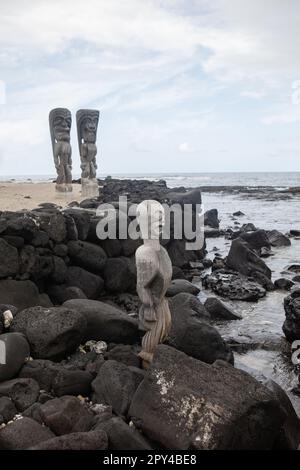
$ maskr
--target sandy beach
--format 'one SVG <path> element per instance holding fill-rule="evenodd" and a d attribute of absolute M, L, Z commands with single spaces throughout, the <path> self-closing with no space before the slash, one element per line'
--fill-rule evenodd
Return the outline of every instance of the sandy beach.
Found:
<path fill-rule="evenodd" d="M 47 202 L 52 202 L 60 206 L 65 207 L 72 201 L 80 201 L 85 198 L 81 198 L 81 185 L 77 184 L 74 184 L 72 193 L 62 194 L 56 193 L 55 188 L 55 184 L 50 182 L 41 183 L 23 182 L 18 183 L 16 182 L 0 182 L 0 210 L 3 211 L 30 210 L 36 208 L 39 204 Z"/>

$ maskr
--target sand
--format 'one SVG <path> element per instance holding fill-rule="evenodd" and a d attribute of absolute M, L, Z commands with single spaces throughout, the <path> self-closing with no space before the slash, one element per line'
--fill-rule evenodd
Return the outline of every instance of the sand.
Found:
<path fill-rule="evenodd" d="M 7 210 L 10 211 L 24 210 L 22 209 L 30 210 L 37 207 L 41 203 L 52 202 L 60 206 L 65 207 L 72 201 L 80 201 L 85 199 L 81 197 L 81 184 L 74 184 L 72 193 L 62 194 L 55 192 L 55 184 L 50 182 L 40 183 L 24 182 L 20 183 L 12 182 L 0 182 L 0 210 L 3 211 Z"/>

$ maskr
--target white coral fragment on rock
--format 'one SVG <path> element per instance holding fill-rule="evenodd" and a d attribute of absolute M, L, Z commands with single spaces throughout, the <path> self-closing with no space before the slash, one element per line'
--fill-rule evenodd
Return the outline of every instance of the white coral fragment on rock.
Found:
<path fill-rule="evenodd" d="M 3 312 L 4 324 L 4 326 L 6 329 L 10 327 L 10 326 L 13 321 L 13 315 L 11 311 L 12 310 L 7 310 Z"/>

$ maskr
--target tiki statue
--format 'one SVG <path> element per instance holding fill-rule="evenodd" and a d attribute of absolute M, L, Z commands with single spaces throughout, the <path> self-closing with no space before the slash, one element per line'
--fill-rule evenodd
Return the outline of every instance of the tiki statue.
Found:
<path fill-rule="evenodd" d="M 99 193 L 96 175 L 97 166 L 96 161 L 97 148 L 96 144 L 98 123 L 99 121 L 99 111 L 95 110 L 81 109 L 76 112 L 79 151 L 81 162 L 81 166 L 82 174 L 81 172 L 82 195 L 86 197 L 91 197 L 98 196 Z"/>
<path fill-rule="evenodd" d="M 56 188 L 57 191 L 62 192 L 72 191 L 72 158 L 71 160 L 72 151 L 70 143 L 70 134 L 72 119 L 70 111 L 64 108 L 55 108 L 50 112 L 49 117 L 50 130 L 53 152 L 54 161 L 57 173 Z"/>
<path fill-rule="evenodd" d="M 142 304 L 139 313 L 139 328 L 145 332 L 142 342 L 142 350 L 139 354 L 143 361 L 143 365 L 146 369 L 152 361 L 154 351 L 157 345 L 165 340 L 169 333 L 171 326 L 171 317 L 168 302 L 165 296 L 167 290 L 170 284 L 172 276 L 172 265 L 168 254 L 164 247 L 161 246 L 159 238 L 164 224 L 164 210 L 162 206 L 159 202 L 152 200 L 147 200 L 138 205 L 137 210 L 137 218 L 144 244 L 138 248 L 135 255 L 137 271 L 137 292 Z"/>

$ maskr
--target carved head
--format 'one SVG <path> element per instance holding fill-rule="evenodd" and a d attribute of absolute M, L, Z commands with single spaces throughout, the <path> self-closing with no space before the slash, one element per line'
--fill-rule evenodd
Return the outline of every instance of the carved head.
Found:
<path fill-rule="evenodd" d="M 81 143 L 85 142 L 86 143 L 96 143 L 98 123 L 99 121 L 99 111 L 97 110 L 79 109 L 76 114 L 77 126 L 79 149 L 80 150 Z"/>
<path fill-rule="evenodd" d="M 68 109 L 64 108 L 55 108 L 50 112 L 49 117 L 49 121 L 50 129 L 52 144 L 54 147 L 54 143 L 60 141 L 65 141 L 70 142 L 70 134 L 72 119 L 71 113 Z"/>
<path fill-rule="evenodd" d="M 159 240 L 163 228 L 165 223 L 165 214 L 163 206 L 157 201 L 153 200 L 146 200 L 137 205 L 137 220 L 139 224 L 143 240 L 144 239 Z"/>

